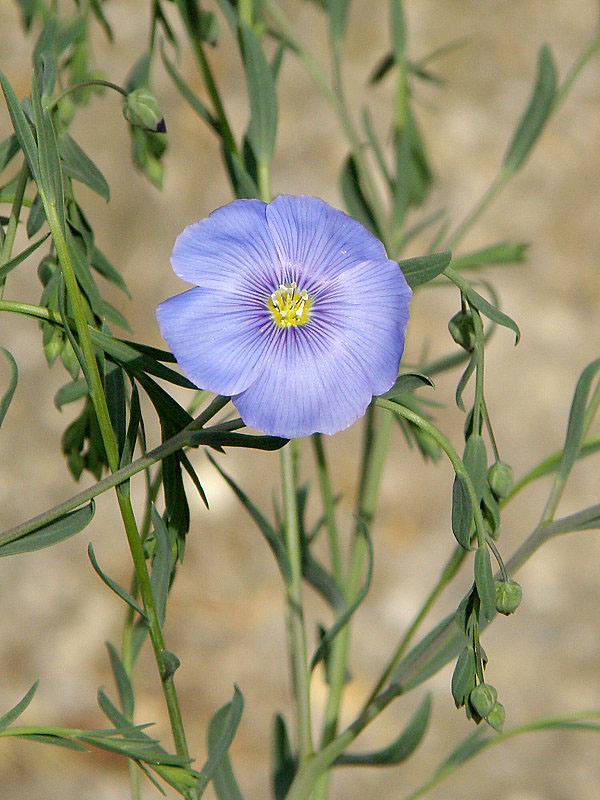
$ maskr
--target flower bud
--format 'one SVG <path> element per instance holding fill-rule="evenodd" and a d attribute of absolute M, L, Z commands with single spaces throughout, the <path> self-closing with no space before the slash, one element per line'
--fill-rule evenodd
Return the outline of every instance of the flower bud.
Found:
<path fill-rule="evenodd" d="M 464 349 L 469 352 L 473 351 L 475 344 L 475 333 L 472 315 L 469 311 L 461 310 L 452 317 L 448 324 L 449 331 L 454 341 Z"/>
<path fill-rule="evenodd" d="M 503 461 L 498 461 L 489 467 L 488 474 L 488 482 L 492 491 L 497 498 L 502 499 L 507 498 L 512 490 L 514 481 L 512 468 L 509 464 Z"/>
<path fill-rule="evenodd" d="M 502 731 L 505 720 L 505 708 L 500 702 L 496 702 L 493 708 L 487 716 L 486 720 L 491 727 L 495 729 L 499 733 L 503 732 Z"/>
<path fill-rule="evenodd" d="M 125 100 L 123 108 L 123 113 L 126 119 L 134 126 L 140 127 L 153 132 L 165 132 L 166 128 L 162 112 L 156 99 L 149 89 L 141 87 L 130 92 Z"/>
<path fill-rule="evenodd" d="M 496 596 L 496 608 L 499 613 L 507 616 L 515 612 L 520 604 L 522 597 L 522 590 L 520 585 L 514 580 L 508 580 L 506 581 L 497 581 L 495 586 Z"/>
<path fill-rule="evenodd" d="M 490 684 L 483 683 L 476 686 L 471 692 L 469 696 L 469 703 L 478 716 L 482 718 L 487 717 L 494 708 L 497 701 L 497 691 L 495 687 Z"/>

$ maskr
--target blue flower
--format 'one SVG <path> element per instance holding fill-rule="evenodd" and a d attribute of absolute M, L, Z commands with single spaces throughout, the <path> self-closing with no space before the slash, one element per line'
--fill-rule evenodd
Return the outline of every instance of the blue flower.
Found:
<path fill-rule="evenodd" d="M 238 200 L 214 211 L 206 218 L 187 227 L 177 239 L 170 261 L 177 276 L 196 286 L 160 304 L 156 312 L 161 331 L 186 376 L 199 387 L 231 397 L 245 424 L 268 434 L 289 438 L 320 432 L 330 434 L 346 428 L 364 413 L 373 396 L 387 391 L 395 382 L 403 349 L 411 292 L 397 263 L 388 259 L 383 245 L 357 221 L 315 197 L 281 195 L 268 205 L 258 200 Z"/>

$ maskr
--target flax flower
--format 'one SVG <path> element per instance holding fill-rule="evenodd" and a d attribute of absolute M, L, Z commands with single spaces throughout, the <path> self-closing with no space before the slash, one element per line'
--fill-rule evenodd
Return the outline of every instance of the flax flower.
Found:
<path fill-rule="evenodd" d="M 231 397 L 246 425 L 268 434 L 288 438 L 319 432 L 330 434 L 345 428 L 363 415 L 372 397 L 388 390 L 396 379 L 403 348 L 411 292 L 397 263 L 388 259 L 383 245 L 357 221 L 314 196 L 281 196 L 268 204 L 255 200 L 236 200 L 186 228 L 176 241 L 171 260 L 175 274 L 195 287 L 160 304 L 156 312 L 161 331 L 186 376 L 198 386 Z"/>

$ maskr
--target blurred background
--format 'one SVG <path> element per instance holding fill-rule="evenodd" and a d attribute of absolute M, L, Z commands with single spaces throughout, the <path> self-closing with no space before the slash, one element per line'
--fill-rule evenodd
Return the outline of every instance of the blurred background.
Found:
<path fill-rule="evenodd" d="M 528 264 L 488 271 L 506 310 L 520 325 L 524 338 L 515 350 L 511 333 L 499 329 L 487 354 L 487 399 L 503 458 L 513 463 L 517 477 L 562 444 L 572 393 L 579 373 L 599 352 L 600 61 L 595 58 L 544 133 L 529 162 L 462 245 L 462 252 L 505 239 L 531 242 Z M 259 534 L 201 452 L 192 456 L 212 507 L 208 513 L 191 488 L 192 525 L 185 560 L 172 594 L 166 631 L 168 645 L 183 661 L 177 677 L 192 750 L 203 763 L 207 719 L 232 696 L 234 680 L 243 691 L 247 706 L 230 754 L 247 800 L 268 797 L 268 740 L 273 712 L 291 714 L 282 593 L 277 570 Z M 598 11 L 592 0 L 505 0 L 408 0 L 409 55 L 415 60 L 458 37 L 467 43 L 433 65 L 446 87 L 420 84 L 417 112 L 437 181 L 425 211 L 445 207 L 456 224 L 474 204 L 494 177 L 532 87 L 540 44 L 550 43 L 562 77 L 584 46 Z M 0 711 L 10 708 L 39 677 L 40 689 L 22 721 L 103 728 L 94 695 L 101 684 L 115 697 L 104 640 L 118 641 L 123 609 L 92 571 L 85 552 L 90 539 L 102 568 L 123 585 L 129 581 L 129 558 L 112 495 L 98 498 L 95 521 L 81 534 L 56 548 L 0 562 Z M 158 191 L 130 167 L 130 142 L 116 95 L 95 98 L 78 116 L 73 134 L 107 176 L 113 194 L 109 206 L 79 185 L 79 196 L 95 229 L 99 246 L 124 274 L 135 301 L 108 293 L 131 322 L 135 339 L 163 347 L 154 318 L 155 304 L 184 288 L 167 263 L 174 239 L 184 226 L 232 199 L 215 141 L 180 98 L 157 63 L 152 79 L 167 119 L 169 142 L 163 191 Z M 519 574 L 525 597 L 516 616 L 499 620 L 482 638 L 490 660 L 488 674 L 507 710 L 507 727 L 538 717 L 600 706 L 600 543 L 595 532 L 571 534 L 546 545 Z M 408 450 L 399 427 L 393 436 L 374 529 L 375 565 L 372 592 L 356 617 L 346 716 L 352 718 L 454 546 L 449 520 L 451 474 L 446 464 L 423 464 L 418 453 Z M 20 384 L 0 435 L 0 525 L 4 530 L 77 491 L 60 454 L 60 437 L 75 409 L 55 410 L 52 396 L 67 379 L 60 365 L 47 369 L 36 323 L 7 315 L 0 316 L 0 342 L 14 354 L 20 367 Z M 564 732 L 527 735 L 479 756 L 427 797 L 490 800 L 597 800 L 600 766 L 596 735 Z M 316 194 L 341 207 L 336 179 L 348 148 L 329 109 L 298 62 L 286 55 L 280 82 L 280 123 L 273 179 L 275 192 Z M 118 758 L 3 740 L 0 749 L 0 794 L 3 799 L 114 800 L 128 797 L 126 764 Z M 430 732 L 409 764 L 388 770 L 349 770 L 336 773 L 331 798 L 402 798 L 429 776 L 442 757 L 472 728 L 450 698 L 451 664 L 428 683 L 435 700 Z M 345 55 L 346 88 L 355 113 L 368 95 L 379 132 L 387 142 L 392 79 L 367 92 L 367 76 L 389 47 L 387 3 L 354 0 Z M 119 84 L 146 46 L 147 3 L 137 0 L 107 2 L 105 10 L 117 35 L 112 47 L 99 34 L 95 46 L 97 65 Z M 432 357 L 454 348 L 445 325 L 459 305 L 456 289 L 419 290 L 413 301 L 405 358 L 416 359 L 427 343 Z M 16 2 L 0 2 L 1 64 L 20 98 L 29 91 L 31 39 L 22 34 Z M 220 462 L 266 511 L 277 488 L 276 456 L 232 453 Z M 247 124 L 245 86 L 235 49 L 223 24 L 223 43 L 210 54 L 236 133 Z M 507 507 L 499 546 L 507 558 L 537 523 L 550 485 L 546 478 Z M 359 424 L 327 443 L 342 498 L 342 523 L 351 528 Z M 153 721 L 169 742 L 154 663 L 144 650 L 137 673 L 137 721 Z M 392 705 L 356 744 L 362 750 L 385 745 L 396 735 L 427 690 L 423 687 Z M 575 467 L 559 516 L 599 501 L 597 458 Z M 282 2 L 301 36 L 327 65 L 323 17 L 311 3 Z M 463 417 L 453 404 L 454 374 L 437 381 L 438 423 L 460 447 Z M 7 297 L 37 303 L 40 293 L 35 260 L 11 276 Z M 449 612 L 470 584 L 470 565 L 435 606 L 430 625 Z M 181 70 L 193 87 L 202 92 L 189 52 L 182 51 Z M 0 136 L 9 132 L 5 105 L 0 106 Z M 313 684 L 317 704 L 325 695 L 320 675 Z M 327 623 L 327 612 L 311 597 L 309 605 Z M 430 240 L 421 239 L 405 255 L 418 255 Z M 301 468 L 311 476 L 308 448 Z"/>

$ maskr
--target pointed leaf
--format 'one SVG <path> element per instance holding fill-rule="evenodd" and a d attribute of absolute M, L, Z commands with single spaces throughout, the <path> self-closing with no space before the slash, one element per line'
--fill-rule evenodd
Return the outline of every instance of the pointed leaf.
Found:
<path fill-rule="evenodd" d="M 120 701 L 124 716 L 129 719 L 133 719 L 134 707 L 134 697 L 133 688 L 131 682 L 119 655 L 115 648 L 110 642 L 105 642 L 108 650 L 113 673 Z"/>
<path fill-rule="evenodd" d="M 15 133 L 16 137 L 25 156 L 31 173 L 38 185 L 40 180 L 40 172 L 38 150 L 32 131 L 25 115 L 8 80 L 0 69 L 0 81 Z"/>
<path fill-rule="evenodd" d="M 76 534 L 85 528 L 91 520 L 94 514 L 94 504 L 92 500 L 89 504 L 67 514 L 20 537 L 18 533 L 8 540 L 3 540 L 0 534 L 0 557 L 36 551 L 55 544 Z"/>
<path fill-rule="evenodd" d="M 539 51 L 537 80 L 528 106 L 517 128 L 504 159 L 504 168 L 515 173 L 523 164 L 542 130 L 554 104 L 556 92 L 556 71 L 551 52 L 545 44 Z"/>
<path fill-rule="evenodd" d="M 490 622 L 496 614 L 496 597 L 494 577 L 493 576 L 489 551 L 486 545 L 480 545 L 475 552 L 475 560 L 474 569 L 475 583 L 481 603 L 481 609 L 486 619 Z"/>
<path fill-rule="evenodd" d="M 371 582 L 373 562 L 373 551 L 371 539 L 369 532 L 364 523 L 359 526 L 359 535 L 364 537 L 368 555 L 367 568 L 364 582 L 354 599 L 336 619 L 334 624 L 327 631 L 321 640 L 312 658 L 310 667 L 311 671 L 318 665 L 333 640 L 347 624 L 354 613 L 367 595 Z"/>
<path fill-rule="evenodd" d="M 151 514 L 156 544 L 154 555 L 152 561 L 151 584 L 158 618 L 162 627 L 165 621 L 167 600 L 170 582 L 171 566 L 171 546 L 168 531 L 155 506 L 152 505 Z"/>
<path fill-rule="evenodd" d="M 426 375 L 419 373 L 404 373 L 399 376 L 391 389 L 381 397 L 388 399 L 395 397 L 399 394 L 412 391 L 423 386 L 428 386 L 435 388 L 433 381 Z"/>
<path fill-rule="evenodd" d="M 529 244 L 524 242 L 518 242 L 505 241 L 459 256 L 453 257 L 453 266 L 455 270 L 477 269 L 483 266 L 489 265 L 512 264 L 522 263 L 526 261 L 526 254 Z"/>
<path fill-rule="evenodd" d="M 31 702 L 38 686 L 38 680 L 31 687 L 23 698 L 12 708 L 0 717 L 0 732 L 3 731 L 11 725 L 25 710 Z"/>
<path fill-rule="evenodd" d="M 457 473 L 453 482 L 452 499 L 452 530 L 455 537 L 458 542 L 464 549 L 469 550 L 471 536 L 473 513 L 470 496 L 465 478 L 461 473 Z"/>
<path fill-rule="evenodd" d="M 291 576 L 291 569 L 284 542 L 268 521 L 264 516 L 235 482 L 220 466 L 212 456 L 208 453 L 208 458 L 213 465 L 232 489 L 242 504 L 254 521 L 265 538 L 274 555 L 282 575 L 287 584 Z"/>
<path fill-rule="evenodd" d="M 11 375 L 6 389 L 0 400 L 0 428 L 4 420 L 4 419 L 14 395 L 18 381 L 18 367 L 14 358 L 10 352 L 3 347 L 0 347 L 0 351 L 4 354 L 9 363 L 11 371 Z"/>
<path fill-rule="evenodd" d="M 9 261 L 4 264 L 0 268 L 0 281 L 5 278 L 8 273 L 10 272 L 27 258 L 44 243 L 50 234 L 47 233 Z"/>
<path fill-rule="evenodd" d="M 272 729 L 272 744 L 271 749 L 272 771 L 272 787 L 274 800 L 284 800 L 288 792 L 297 770 L 297 765 L 294 758 L 284 718 L 278 712 L 274 719 Z"/>
<path fill-rule="evenodd" d="M 259 163 L 268 164 L 272 159 L 275 143 L 278 113 L 276 91 L 272 73 L 268 62 L 264 55 L 260 41 L 252 29 L 242 21 L 238 22 L 242 55 L 246 76 L 250 108 L 250 121 L 247 134 L 255 156 Z"/>
<path fill-rule="evenodd" d="M 342 196 L 347 210 L 349 214 L 357 219 L 369 230 L 375 235 L 381 238 L 375 217 L 362 189 L 356 163 L 353 157 L 349 156 L 345 162 L 340 175 L 339 183 Z"/>
<path fill-rule="evenodd" d="M 103 582 L 119 597 L 139 614 L 142 618 L 146 618 L 144 611 L 137 601 L 131 595 L 131 594 L 103 572 L 99 566 L 91 542 L 88 546 L 88 556 L 93 568 Z"/>
<path fill-rule="evenodd" d="M 58 146 L 64 174 L 85 184 L 107 201 L 110 199 L 110 190 L 106 180 L 98 168 L 76 142 L 68 133 L 64 132 L 58 137 Z"/>
<path fill-rule="evenodd" d="M 453 255 L 449 249 L 444 251 L 430 254 L 400 261 L 399 265 L 410 287 L 414 288 L 433 279 L 443 272 L 450 263 Z"/>
<path fill-rule="evenodd" d="M 481 435 L 474 434 L 467 440 L 463 456 L 463 462 L 473 484 L 478 500 L 481 500 L 485 491 L 487 483 L 487 459 L 485 443 Z"/>
<path fill-rule="evenodd" d="M 429 693 L 420 704 L 407 726 L 397 739 L 389 746 L 373 753 L 357 754 L 344 754 L 336 759 L 334 765 L 379 766 L 395 765 L 401 763 L 411 756 L 420 743 L 427 729 L 431 711 L 431 697 Z"/>
<path fill-rule="evenodd" d="M 581 446 L 588 398 L 592 383 L 597 373 L 600 369 L 600 358 L 591 362 L 582 372 L 576 387 L 571 405 L 563 453 L 559 469 L 559 475 L 563 480 L 567 478 L 579 454 Z"/>
<path fill-rule="evenodd" d="M 217 711 L 210 721 L 207 735 L 209 756 L 200 773 L 196 786 L 197 793 L 200 797 L 212 778 L 219 800 L 237 800 L 241 795 L 231 769 L 227 753 L 241 719 L 243 708 L 243 697 L 238 687 L 234 686 L 234 699 Z"/>
<path fill-rule="evenodd" d="M 486 300 L 480 295 L 469 285 L 466 295 L 470 305 L 478 309 L 484 315 L 498 324 L 511 329 L 515 334 L 515 346 L 519 342 L 521 334 L 518 325 L 510 317 L 502 312 Z"/>

